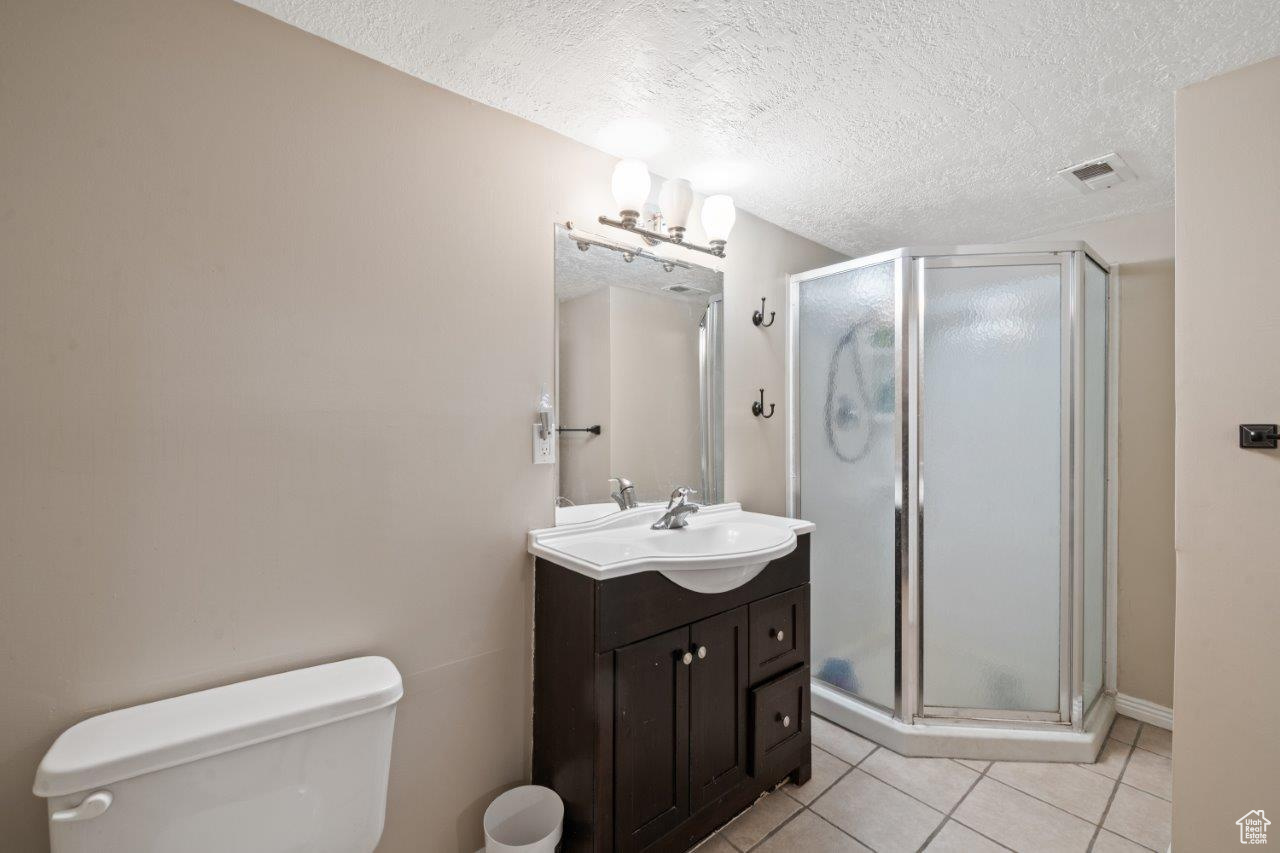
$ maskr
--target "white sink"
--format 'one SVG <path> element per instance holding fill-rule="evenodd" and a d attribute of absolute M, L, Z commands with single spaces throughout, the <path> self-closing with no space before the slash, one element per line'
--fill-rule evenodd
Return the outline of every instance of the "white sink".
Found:
<path fill-rule="evenodd" d="M 663 514 L 666 506 L 646 506 L 591 521 L 529 532 L 529 552 L 596 579 L 603 579 L 656 570 L 683 588 L 705 593 L 725 592 L 751 580 L 771 561 L 790 553 L 796 548 L 797 535 L 815 529 L 811 522 L 743 511 L 739 503 L 702 507 L 698 513 L 687 516 L 688 526 L 678 530 L 652 530 L 649 526 Z"/>

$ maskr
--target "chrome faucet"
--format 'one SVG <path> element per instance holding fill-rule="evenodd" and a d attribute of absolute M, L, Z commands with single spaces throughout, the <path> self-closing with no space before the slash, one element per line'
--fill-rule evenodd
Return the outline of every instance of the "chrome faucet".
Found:
<path fill-rule="evenodd" d="M 670 497 L 666 512 L 650 526 L 653 530 L 672 530 L 687 527 L 687 522 L 686 516 L 699 511 L 699 506 L 689 500 L 689 496 L 697 493 L 688 487 L 681 486 L 674 490 Z"/>
<path fill-rule="evenodd" d="M 609 478 L 609 482 L 617 484 L 617 490 L 611 493 L 611 497 L 618 505 L 621 511 L 634 508 L 639 504 L 636 497 L 635 484 L 624 477 L 618 476 Z"/>

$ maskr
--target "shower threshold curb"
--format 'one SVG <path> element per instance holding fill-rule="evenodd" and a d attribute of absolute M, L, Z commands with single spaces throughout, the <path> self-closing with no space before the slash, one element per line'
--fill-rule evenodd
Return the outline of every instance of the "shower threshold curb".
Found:
<path fill-rule="evenodd" d="M 1040 724 L 972 721 L 938 721 L 910 724 L 891 718 L 885 711 L 868 706 L 816 679 L 812 683 L 812 713 L 905 756 L 983 760 L 1094 763 L 1115 715 L 1114 695 L 1106 694 L 1097 700 L 1087 717 L 1082 732 L 1063 724 Z"/>

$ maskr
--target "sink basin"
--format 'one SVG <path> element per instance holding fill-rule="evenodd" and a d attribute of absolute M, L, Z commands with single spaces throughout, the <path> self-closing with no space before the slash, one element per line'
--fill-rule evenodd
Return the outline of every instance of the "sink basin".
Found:
<path fill-rule="evenodd" d="M 795 540 L 795 532 L 786 527 L 755 522 L 734 520 L 714 521 L 700 526 L 695 518 L 678 536 L 654 536 L 649 544 L 659 553 L 683 556 L 695 556 L 709 554 L 728 554 L 746 552 L 757 552 L 776 547 L 784 543 L 793 544 Z"/>
<path fill-rule="evenodd" d="M 810 522 L 742 511 L 739 503 L 705 507 L 688 518 L 688 527 L 675 530 L 652 530 L 649 526 L 665 512 L 665 506 L 648 506 L 613 514 L 606 518 L 529 532 L 529 552 L 598 580 L 646 571 L 657 571 L 684 588 L 705 593 L 725 592 L 751 580 L 770 562 L 795 550 L 797 534 L 815 529 Z"/>

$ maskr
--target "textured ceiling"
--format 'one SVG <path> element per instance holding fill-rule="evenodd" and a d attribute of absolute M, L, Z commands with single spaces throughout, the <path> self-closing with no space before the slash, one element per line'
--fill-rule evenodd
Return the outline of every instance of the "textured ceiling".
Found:
<path fill-rule="evenodd" d="M 1280 53 L 1280 0 L 778 0 L 639 2 L 632 0 L 463 0 L 241 0 L 275 17 L 457 93 L 512 113 L 614 154 L 643 153 L 656 174 L 691 177 L 700 191 L 731 191 L 741 208 L 849 254 L 857 254 L 903 244 L 1004 241 L 1173 203 L 1173 91 L 1179 87 Z M 1053 174 L 1056 169 L 1116 150 L 1127 160 L 1139 181 L 1094 195 L 1082 195 Z M 618 121 L 649 120 L 661 133 L 618 133 Z"/>

